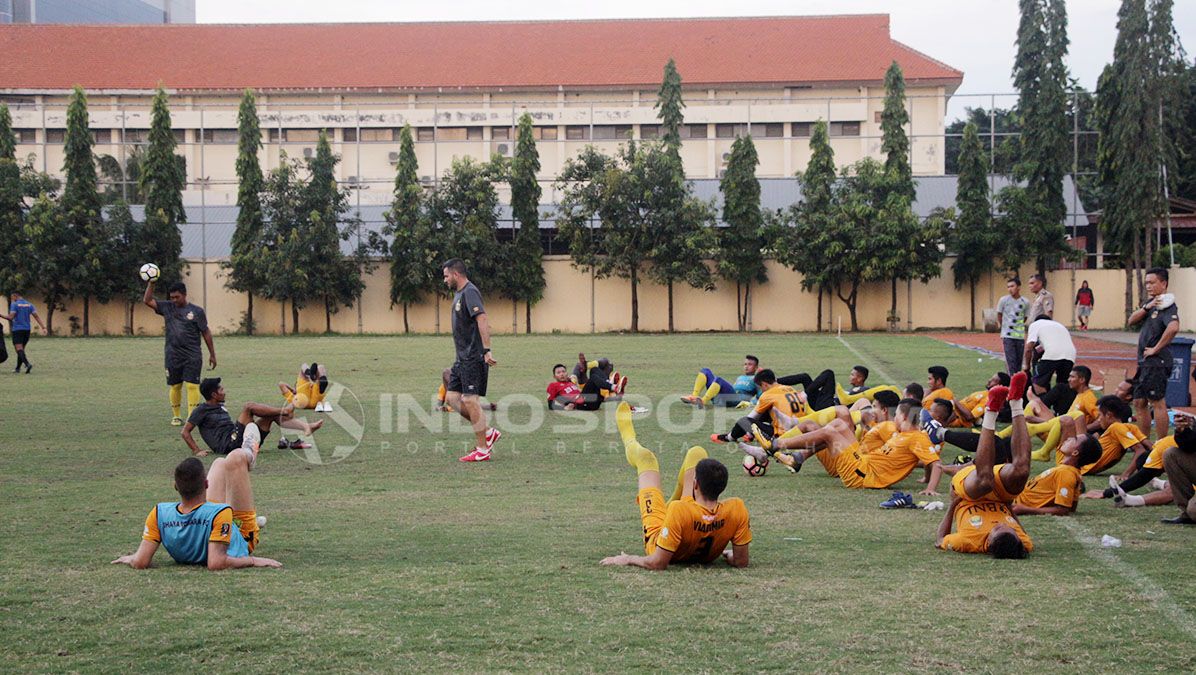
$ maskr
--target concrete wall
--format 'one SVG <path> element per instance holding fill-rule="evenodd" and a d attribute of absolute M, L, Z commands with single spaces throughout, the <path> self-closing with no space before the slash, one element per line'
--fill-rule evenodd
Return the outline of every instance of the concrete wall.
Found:
<path fill-rule="evenodd" d="M 622 279 L 592 280 L 589 274 L 573 268 L 567 256 L 549 256 L 544 261 L 548 281 L 544 300 L 533 308 L 533 329 L 537 332 L 587 333 L 626 330 L 630 324 L 630 286 Z M 753 289 L 752 329 L 774 331 L 814 331 L 817 326 L 817 296 L 801 290 L 799 275 L 770 261 L 768 283 Z M 955 290 L 946 261 L 943 276 L 926 284 L 898 285 L 898 308 L 904 328 L 965 328 L 969 325 L 969 289 Z M 1048 274 L 1048 287 L 1056 294 L 1056 318 L 1070 325 L 1074 320 L 1073 300 L 1082 280 L 1088 280 L 1097 300 L 1090 325 L 1096 329 L 1121 329 L 1123 320 L 1124 272 L 1117 270 L 1062 270 Z M 735 288 L 723 283 L 713 293 L 679 287 L 674 290 L 674 321 L 679 331 L 732 331 L 737 329 Z M 227 291 L 218 261 L 190 263 L 186 279 L 191 300 L 205 307 L 214 333 L 235 331 L 247 304 L 244 295 Z M 368 333 L 398 333 L 403 331 L 402 307 L 390 308 L 387 270 L 383 265 L 370 276 L 360 307 L 343 309 L 332 317 L 332 330 L 345 334 L 360 331 Z M 888 284 L 872 284 L 860 291 L 858 317 L 860 330 L 885 330 L 891 295 Z M 640 329 L 646 331 L 667 330 L 667 295 L 665 287 L 642 283 L 639 287 Z M 1196 330 L 1196 268 L 1173 269 L 1170 288 L 1177 296 L 1183 330 Z M 437 312 L 440 332 L 450 331 L 447 300 L 431 301 L 409 308 L 411 331 L 429 333 L 437 330 Z M 126 309 L 118 304 L 91 307 L 92 334 L 122 334 Z M 485 297 L 493 331 L 500 334 L 512 332 L 513 304 L 488 293 L 485 280 L 477 280 Z M 279 333 L 283 312 L 277 303 L 256 299 L 254 316 L 261 333 Z M 993 307 L 1004 291 L 1004 277 L 995 274 L 976 288 L 977 327 L 984 307 Z M 135 310 L 135 333 L 161 334 L 162 322 L 140 303 Z M 824 323 L 850 330 L 850 318 L 845 304 L 836 299 L 824 307 Z M 72 302 L 55 314 L 55 334 L 70 335 L 69 316 L 82 316 L 81 302 Z M 322 308 L 314 307 L 301 311 L 300 330 L 322 333 L 325 324 Z M 525 330 L 523 306 L 518 307 L 518 331 Z M 44 318 L 47 312 L 39 298 L 32 298 Z M 289 306 L 285 318 L 290 329 Z"/>

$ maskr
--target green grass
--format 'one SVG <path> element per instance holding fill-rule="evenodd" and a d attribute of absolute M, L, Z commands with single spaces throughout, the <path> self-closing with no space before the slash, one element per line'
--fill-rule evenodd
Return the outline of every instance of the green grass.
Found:
<path fill-rule="evenodd" d="M 270 517 L 258 553 L 282 560 L 284 569 L 215 573 L 177 566 L 160 550 L 153 569 L 140 572 L 107 563 L 137 546 L 142 522 L 152 503 L 173 498 L 170 471 L 186 452 L 168 418 L 159 339 L 39 339 L 32 343 L 33 376 L 0 375 L 0 671 L 294 671 L 298 670 L 611 671 L 1190 671 L 1196 656 L 1192 628 L 1175 623 L 1196 615 L 1192 552 L 1196 531 L 1159 525 L 1173 508 L 1113 509 L 1107 502 L 1084 502 L 1075 520 L 1081 533 L 1123 538 L 1110 563 L 1055 518 L 1024 519 L 1038 550 L 1020 563 L 940 552 L 932 544 L 939 513 L 878 510 L 888 491 L 848 491 L 814 465 L 796 477 L 776 468 L 763 478 L 749 479 L 737 468 L 739 453 L 706 442 L 714 420 L 687 434 L 665 434 L 654 414 L 637 421 L 641 441 L 658 451 L 668 484 L 687 446 L 702 442 L 733 469 L 728 495 L 742 496 L 753 513 L 752 567 L 674 568 L 662 573 L 597 565 L 603 555 L 641 550 L 634 472 L 626 464 L 605 416 L 593 433 L 506 434 L 490 464 L 469 467 L 455 461 L 471 444 L 467 433 L 383 432 L 379 399 L 411 393 L 427 406 L 452 351 L 448 337 L 224 338 L 216 340 L 231 409 L 244 401 L 277 402 L 276 381 L 289 379 L 300 361 L 323 361 L 363 404 L 366 434 L 353 454 L 335 464 L 313 465 L 268 443 L 253 478 L 258 510 Z M 944 363 L 957 393 L 976 389 L 999 363 L 924 337 L 852 336 L 862 360 L 831 337 L 775 335 L 497 337 L 490 396 L 518 393 L 541 397 L 552 362 L 572 363 L 576 351 L 608 356 L 631 377 L 631 391 L 656 399 L 689 390 L 698 366 L 733 375 L 746 351 L 783 372 L 830 367 L 842 376 L 859 360 L 901 383 L 924 380 L 927 364 Z M 319 434 L 322 449 L 353 441 L 338 427 Z M 507 424 L 526 423 L 530 407 L 516 405 Z M 913 492 L 915 473 L 899 487 Z"/>

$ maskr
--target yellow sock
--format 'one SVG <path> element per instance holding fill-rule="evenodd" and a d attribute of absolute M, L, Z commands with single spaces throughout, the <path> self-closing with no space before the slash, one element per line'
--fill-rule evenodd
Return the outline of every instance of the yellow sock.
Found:
<path fill-rule="evenodd" d="M 834 405 L 808 414 L 798 418 L 798 422 L 814 422 L 820 425 L 825 425 L 836 417 L 836 411 Z"/>
<path fill-rule="evenodd" d="M 681 498 L 682 494 L 685 474 L 689 471 L 694 469 L 701 460 L 706 459 L 708 455 L 705 449 L 699 446 L 693 446 L 688 450 L 681 468 L 678 474 L 675 489 L 671 499 L 675 500 Z"/>
<path fill-rule="evenodd" d="M 587 370 L 593 369 L 598 367 L 599 363 L 596 359 L 591 361 L 587 361 Z"/>
<path fill-rule="evenodd" d="M 865 399 L 872 400 L 876 393 L 883 391 L 891 391 L 900 394 L 896 387 L 889 385 L 879 385 L 868 389 L 857 394 L 849 394 L 836 382 L 837 395 L 841 404 L 849 406 L 861 399 Z"/>
<path fill-rule="evenodd" d="M 691 395 L 697 398 L 705 386 L 706 380 L 704 373 L 698 373 L 695 380 L 693 390 Z"/>
<path fill-rule="evenodd" d="M 621 401 L 617 407 L 615 416 L 617 427 L 625 447 L 636 442 L 636 435 L 631 415 L 631 409 L 628 403 Z"/>
<path fill-rule="evenodd" d="M 716 380 L 702 397 L 702 402 L 708 404 L 720 393 L 721 387 L 720 385 Z"/>
<path fill-rule="evenodd" d="M 194 408 L 202 401 L 202 397 L 198 383 L 186 383 L 187 399 L 187 412 L 189 417 Z"/>
<path fill-rule="evenodd" d="M 625 455 L 629 464 L 630 464 L 637 470 L 637 475 L 650 471 L 655 471 L 659 472 L 659 464 L 655 454 L 646 448 L 636 440 L 632 439 L 629 443 L 625 443 Z"/>
<path fill-rule="evenodd" d="M 438 401 L 443 404 L 446 399 L 446 387 L 442 382 L 438 390 Z"/>
<path fill-rule="evenodd" d="M 182 384 L 168 385 L 169 398 L 173 413 L 173 417 L 180 418 L 181 416 L 182 388 Z"/>

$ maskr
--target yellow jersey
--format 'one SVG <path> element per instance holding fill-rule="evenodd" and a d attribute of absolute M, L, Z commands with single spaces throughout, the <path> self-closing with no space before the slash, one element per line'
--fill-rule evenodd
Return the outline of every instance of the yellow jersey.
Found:
<path fill-rule="evenodd" d="M 950 400 L 954 400 L 953 392 L 948 387 L 943 387 L 933 391 L 926 395 L 922 401 L 922 407 L 928 410 L 935 399 L 940 398 Z"/>
<path fill-rule="evenodd" d="M 1165 470 L 1163 461 L 1165 453 L 1168 449 L 1178 447 L 1173 435 L 1158 440 L 1153 446 L 1142 468 L 1161 470 Z"/>
<path fill-rule="evenodd" d="M 1082 474 L 1098 473 L 1116 464 L 1124 455 L 1127 450 L 1140 443 L 1146 439 L 1136 425 L 1118 422 L 1113 424 L 1101 434 L 1099 440 L 1103 451 L 1099 461 L 1080 468 Z"/>
<path fill-rule="evenodd" d="M 1096 422 L 1100 414 L 1097 405 L 1097 397 L 1093 391 L 1090 389 L 1077 395 L 1067 413 L 1070 414 L 1078 411 L 1083 413 L 1085 426 Z"/>
<path fill-rule="evenodd" d="M 807 406 L 792 387 L 778 384 L 761 393 L 754 411 L 758 415 L 769 414 L 775 430 L 781 426 L 775 413 L 777 409 L 785 415 L 796 417 L 807 414 Z"/>
<path fill-rule="evenodd" d="M 1033 551 L 1033 543 L 1005 502 L 987 500 L 981 501 L 962 500 L 957 506 L 954 517 L 954 532 L 943 538 L 941 549 L 964 553 L 988 553 L 988 536 L 997 525 L 1006 525 L 1012 528 L 1022 542 L 1027 552 Z"/>
<path fill-rule="evenodd" d="M 861 454 L 867 454 L 878 450 L 891 438 L 897 433 L 897 428 L 895 422 L 889 421 L 885 421 L 875 425 L 864 434 L 860 442 L 860 450 Z"/>
<path fill-rule="evenodd" d="M 655 547 L 673 552 L 673 562 L 690 563 L 710 563 L 718 558 L 729 543 L 740 546 L 749 544 L 752 538 L 748 512 L 741 498 L 730 498 L 719 503 L 713 511 L 707 509 L 688 496 L 668 503 L 663 525 L 656 538 Z"/>
<path fill-rule="evenodd" d="M 1014 502 L 1028 507 L 1039 508 L 1055 505 L 1071 509 L 1075 507 L 1082 480 L 1080 472 L 1076 467 L 1064 464 L 1049 468 L 1029 480 L 1021 494 L 1017 496 Z"/>
<path fill-rule="evenodd" d="M 973 498 L 968 495 L 964 487 L 965 478 L 976 470 L 976 466 L 972 464 L 965 467 L 956 473 L 951 482 L 953 492 L 963 500 L 970 501 L 994 501 L 1007 504 L 1012 503 L 1016 496 L 1008 491 L 1004 485 L 1001 476 L 1001 470 L 1004 464 L 998 464 L 993 466 L 994 481 L 992 490 L 979 498 Z"/>
<path fill-rule="evenodd" d="M 862 488 L 885 488 L 905 478 L 920 464 L 928 464 L 939 461 L 939 455 L 934 451 L 929 437 L 925 432 L 919 430 L 895 434 L 878 449 L 866 454 L 861 453 L 855 471 L 863 473 Z"/>
<path fill-rule="evenodd" d="M 965 397 L 959 401 L 960 406 L 967 410 L 976 418 L 982 418 L 988 401 L 988 390 L 982 390 L 973 393 Z M 969 428 L 975 425 L 971 422 L 968 422 L 956 416 L 949 425 L 951 427 L 958 427 Z"/>

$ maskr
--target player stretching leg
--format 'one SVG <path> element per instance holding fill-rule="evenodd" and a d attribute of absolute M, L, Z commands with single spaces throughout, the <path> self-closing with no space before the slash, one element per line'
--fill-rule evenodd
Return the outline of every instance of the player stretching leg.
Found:
<path fill-rule="evenodd" d="M 251 402 L 244 405 L 235 424 L 225 408 L 226 393 L 220 378 L 206 378 L 199 387 L 206 401 L 197 406 L 189 417 L 181 432 L 183 440 L 195 456 L 205 456 L 209 453 L 199 448 L 192 436 L 192 431 L 198 428 L 206 445 L 216 454 L 227 455 L 239 448 L 252 448 L 255 458 L 262 439 L 268 434 L 272 423 L 294 422 L 306 436 L 321 428 L 323 419 L 311 424 L 292 418 L 294 406 L 290 404 L 281 408 Z"/>
<path fill-rule="evenodd" d="M 645 555 L 639 556 L 623 553 L 603 559 L 600 564 L 636 566 L 652 570 L 663 570 L 671 563 L 710 563 L 722 556 L 733 566 L 743 568 L 749 564 L 748 548 L 751 538 L 748 511 L 740 498 L 731 498 L 721 502 L 717 499 L 726 487 L 728 476 L 726 467 L 716 460 L 708 458 L 704 449 L 698 446 L 690 448 L 679 473 L 673 498 L 666 502 L 661 487 L 659 466 L 656 456 L 637 441 L 628 404 L 621 401 L 616 412 L 616 419 L 628 461 L 638 472 L 638 502 L 643 527 Z M 728 544 L 732 545 L 731 552 L 723 552 Z"/>
<path fill-rule="evenodd" d="M 1025 372 L 1019 372 L 1013 376 L 1009 387 L 997 386 L 990 389 L 982 425 L 981 438 L 973 464 L 957 473 L 952 482 L 952 499 L 938 530 L 936 546 L 941 549 L 967 553 L 987 553 L 996 558 L 1024 558 L 1033 548 L 1032 542 L 1011 510 L 1011 503 L 1023 491 L 1030 474 L 1030 440 L 1022 408 L 1022 399 L 1028 379 Z M 1008 398 L 1014 431 L 1011 436 L 1012 464 L 995 464 L 996 449 L 995 436 L 996 418 Z"/>
<path fill-rule="evenodd" d="M 490 348 L 490 332 L 480 290 L 468 279 L 465 263 L 457 258 L 445 263 L 442 268 L 445 284 L 455 292 L 452 314 L 452 327 L 456 358 L 451 370 L 445 403 L 470 422 L 475 434 L 476 442 L 474 450 L 459 459 L 463 462 L 475 462 L 488 461 L 494 445 L 502 435 L 497 429 L 490 427 L 477 399 L 486 394 L 489 366 L 497 365 Z"/>
<path fill-rule="evenodd" d="M 277 560 L 251 555 L 259 542 L 259 531 L 249 474 L 256 453 L 244 449 L 229 456 L 216 459 L 205 478 L 203 462 L 193 457 L 184 460 L 174 469 L 175 487 L 182 501 L 158 503 L 151 511 L 146 519 L 141 542 L 136 552 L 116 559 L 112 564 L 126 564 L 135 569 L 148 569 L 160 544 L 165 547 L 169 555 L 179 564 L 203 565 L 212 570 L 252 567 L 282 567 Z"/>

